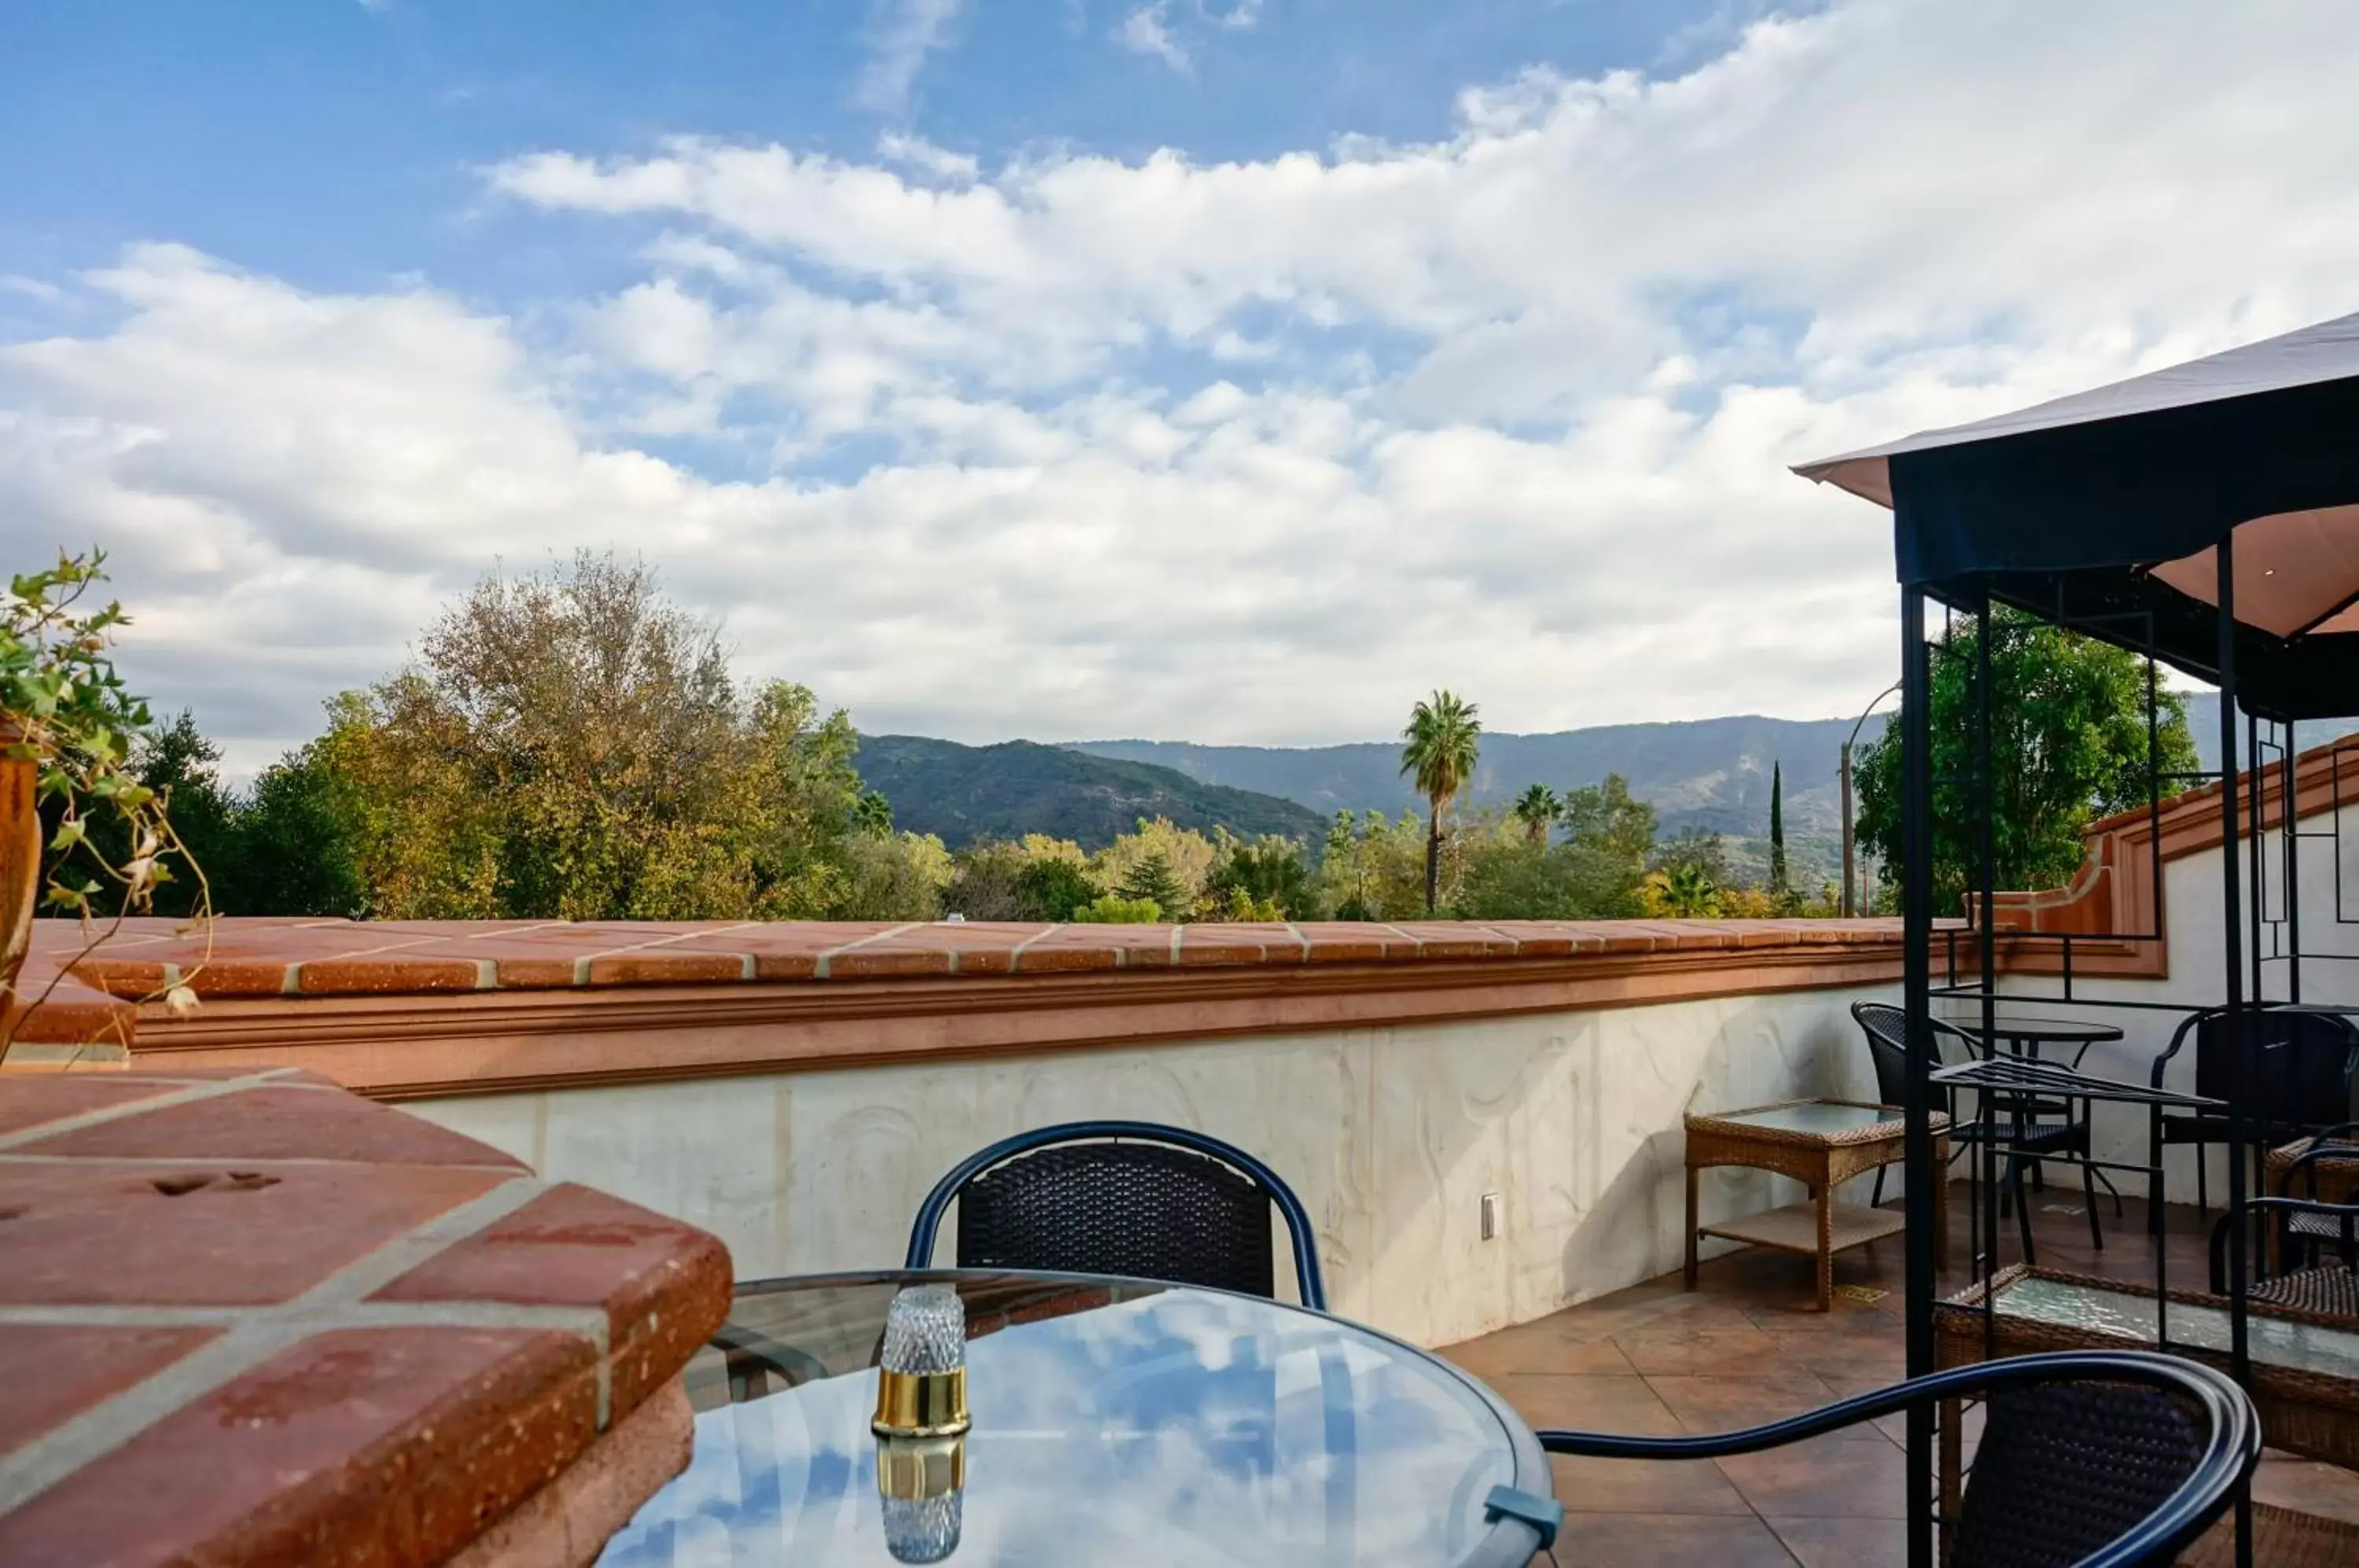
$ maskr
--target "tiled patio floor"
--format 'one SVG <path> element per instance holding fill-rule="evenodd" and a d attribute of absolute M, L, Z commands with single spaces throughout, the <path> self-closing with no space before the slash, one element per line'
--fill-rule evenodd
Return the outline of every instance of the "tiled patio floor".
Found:
<path fill-rule="evenodd" d="M 1813 1266 L 1810 1258 L 1748 1248 L 1703 1264 L 1698 1291 L 1685 1292 L 1676 1274 L 1442 1351 L 1516 1407 L 1533 1425 L 1661 1435 L 1722 1431 L 1778 1418 L 1897 1380 L 1904 1375 L 1902 1244 L 1897 1236 L 1838 1256 L 1834 1312 L 1812 1312 Z M 1898 1419 L 1788 1448 L 1725 1461 L 1674 1465 L 1556 1458 L 1556 1491 L 1570 1511 L 1560 1560 L 1635 1568 L 1661 1564 L 1863 1568 L 1903 1560 L 1904 1454 Z M 2035 1195 L 2036 1233 L 2043 1265 L 2150 1280 L 2154 1260 L 2140 1203 L 2116 1221 L 2108 1201 L 2102 1211 L 2106 1247 L 2093 1251 L 2078 1196 Z M 2272 1453 L 2256 1483 L 2256 1497 L 2300 1510 L 2359 1521 L 2359 1475 Z M 2166 1210 L 2171 1280 L 2201 1287 L 2204 1233 L 2192 1208 Z M 1952 1270 L 1942 1278 L 1944 1293 L 1966 1283 L 1964 1186 L 1953 1188 Z"/>

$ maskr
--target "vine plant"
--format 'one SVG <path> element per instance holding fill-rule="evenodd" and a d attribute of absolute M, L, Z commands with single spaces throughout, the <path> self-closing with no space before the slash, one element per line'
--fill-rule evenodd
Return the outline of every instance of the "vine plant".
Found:
<path fill-rule="evenodd" d="M 133 740 L 153 722 L 147 702 L 128 691 L 109 654 L 114 633 L 129 622 L 117 601 L 94 609 L 84 603 L 106 576 L 103 550 L 76 555 L 61 551 L 53 568 L 13 577 L 0 606 L 0 757 L 32 762 L 43 830 L 40 906 L 45 912 L 77 918 L 86 942 L 25 1007 L 16 1007 L 17 975 L 8 975 L 0 1028 L 0 1058 L 4 1058 L 16 1020 L 46 998 L 62 976 L 131 916 L 150 910 L 156 888 L 175 879 L 174 863 L 197 882 L 194 922 L 210 930 L 210 896 L 201 872 L 171 826 L 168 794 L 141 783 L 131 765 Z M 190 971 L 159 996 L 176 1015 L 195 1009 Z"/>

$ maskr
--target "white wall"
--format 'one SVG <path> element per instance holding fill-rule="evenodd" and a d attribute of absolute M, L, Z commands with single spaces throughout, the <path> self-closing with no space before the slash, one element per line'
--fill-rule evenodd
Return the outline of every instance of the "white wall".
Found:
<path fill-rule="evenodd" d="M 2165 921 L 2169 956 L 2168 979 L 2154 981 L 2093 981 L 2076 976 L 2072 991 L 2077 999 L 2167 1004 L 2179 1008 L 2217 1006 L 2226 997 L 2222 942 L 2225 913 L 2218 849 L 2169 860 L 2163 867 Z M 2323 835 L 2299 840 L 2301 994 L 2309 1001 L 2359 1002 L 2359 924 L 2338 924 L 2334 885 L 2336 844 Z M 2082 1065 L 2088 1073 L 2144 1084 L 2187 1013 L 2046 1002 L 2011 1007 L 2014 1011 L 2104 1021 L 2124 1029 L 2123 1041 L 2092 1048 Z M 2094 1110 L 2099 1157 L 2142 1164 L 2148 1159 L 2148 1115 L 2136 1106 L 2099 1105 Z M 2359 920 L 2359 805 L 2343 810 L 2343 915 Z M 2167 1197 L 2191 1203 L 2197 1195 L 2195 1148 L 2182 1145 L 2166 1152 Z M 2002 995 L 2051 997 L 2061 996 L 2061 977 L 2006 975 L 2002 978 Z M 2280 837 L 2274 831 L 2266 837 L 2270 913 L 2282 911 Z M 2194 1047 L 2191 1038 L 2166 1067 L 2165 1086 L 2192 1092 Z M 2216 1212 L 2225 1194 L 2225 1149 L 2210 1149 L 2210 1200 Z M 2288 964 L 2272 961 L 2264 966 L 2265 995 L 2273 999 L 2288 997 Z M 2305 835 L 2332 832 L 2329 813 L 2305 820 Z M 2143 1178 L 2115 1173 L 2124 1192 L 2139 1195 Z M 1952 1017 L 1978 1016 L 1979 1004 L 1949 1007 Z M 2250 862 L 2240 853 L 2240 880 L 2249 881 Z"/>
<path fill-rule="evenodd" d="M 519 1156 L 549 1177 L 588 1182 L 713 1230 L 731 1246 L 741 1278 L 897 1265 L 912 1213 L 938 1176 L 965 1153 L 1011 1132 L 1067 1118 L 1116 1116 L 1171 1121 L 1213 1132 L 1259 1154 L 1295 1187 L 1314 1218 L 1333 1309 L 1424 1344 L 1451 1343 L 1671 1270 L 1680 1265 L 1683 1205 L 1683 1115 L 1823 1094 L 1873 1098 L 1873 1075 L 1847 1003 L 1888 989 L 1811 991 L 1436 1025 L 1080 1051 L 1029 1057 L 414 1101 L 404 1107 Z M 1724 1171 L 1704 1177 L 1708 1216 L 1750 1211 L 1797 1199 L 1799 1188 L 1767 1174 Z M 1501 1194 L 1502 1236 L 1479 1240 L 1479 1196 Z"/>

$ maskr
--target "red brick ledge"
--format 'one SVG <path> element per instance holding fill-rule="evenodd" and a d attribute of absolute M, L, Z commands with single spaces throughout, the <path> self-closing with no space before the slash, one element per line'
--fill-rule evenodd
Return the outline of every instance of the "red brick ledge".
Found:
<path fill-rule="evenodd" d="M 302 1066 L 373 1097 L 397 1098 L 853 1066 L 1220 1037 L 1377 1027 L 1890 982 L 1900 974 L 1898 922 L 1873 920 L 1143 927 L 1033 926 L 469 926 L 225 921 L 217 932 L 206 1004 L 187 1018 L 143 1003 L 128 1059 L 136 1065 Z M 123 988 L 187 975 L 202 948 L 161 923 L 132 931 L 90 972 Z M 402 990 L 396 983 L 448 972 L 453 948 L 487 969 L 468 989 Z M 326 994 L 308 987 L 367 978 L 377 987 Z M 503 985 L 503 973 L 548 985 Z"/>
<path fill-rule="evenodd" d="M 636 985 L 1037 975 L 1094 972 L 1331 964 L 1418 964 L 1445 961 L 1888 945 L 1898 939 L 1897 920 L 1658 920 L 1144 925 L 775 922 L 371 922 L 272 918 L 219 920 L 208 936 L 167 920 L 135 920 L 91 952 L 71 922 L 38 921 L 27 989 L 43 965 L 70 964 L 77 997 L 145 998 L 183 981 L 205 998 L 306 997 L 573 989 Z"/>
<path fill-rule="evenodd" d="M 290 1070 L 15 1076 L 0 1081 L 0 1563 L 439 1564 L 540 1494 L 622 1420 L 664 1389 L 727 1311 L 732 1270 L 725 1250 L 707 1234 L 582 1187 L 542 1182 L 502 1153 Z"/>

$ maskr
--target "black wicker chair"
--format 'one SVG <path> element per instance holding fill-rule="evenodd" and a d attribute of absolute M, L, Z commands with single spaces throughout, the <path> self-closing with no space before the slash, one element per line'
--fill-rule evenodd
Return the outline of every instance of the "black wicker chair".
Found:
<path fill-rule="evenodd" d="M 2322 1132 L 2350 1119 L 2354 1070 L 2359 1070 L 2359 1033 L 2348 1018 L 2333 1014 L 2266 1009 L 2245 1013 L 2260 1068 L 2248 1096 L 2254 1106 L 2250 1129 L 2254 1150 Z M 2161 1088 L 2168 1064 L 2193 1037 L 2196 1094 L 2226 1102 L 2236 1098 L 2242 1073 L 2236 1033 L 2226 1008 L 2197 1011 L 2183 1021 L 2152 1068 L 2151 1085 Z M 2208 1171 L 2201 1153 L 2205 1145 L 2232 1142 L 2233 1120 L 2220 1111 L 2166 1113 L 2157 1107 L 2150 1125 L 2150 1161 L 2159 1161 L 2163 1149 L 2175 1144 L 2196 1144 L 2199 1209 L 2208 1209 Z"/>
<path fill-rule="evenodd" d="M 1966 1366 L 1843 1400 L 1792 1419 L 1735 1432 L 1695 1437 L 1638 1437 L 1559 1431 L 1538 1432 L 1541 1447 L 1553 1454 L 1618 1459 L 1694 1460 L 1729 1456 L 1779 1447 L 1904 1410 L 1969 1396 L 1988 1398 L 1987 1420 L 1954 1525 L 1949 1568 L 2117 1568 L 2168 1563 L 2223 1513 L 2257 1461 L 2261 1444 L 2257 1416 L 2247 1396 L 2223 1373 L 2181 1359 L 2138 1352 L 2065 1352 Z"/>
<path fill-rule="evenodd" d="M 2086 1118 L 2073 1119 L 2069 1105 L 1993 1095 L 1990 1115 L 1961 1123 L 1954 1116 L 1947 1085 L 1931 1084 L 1932 1110 L 1953 1116 L 1950 1137 L 1955 1160 L 1988 1141 L 2006 1163 L 2002 1193 L 2016 1218 L 2024 1261 L 2036 1262 L 2036 1252 L 2024 1190 L 2024 1173 L 2046 1155 L 2091 1155 L 2091 1130 Z M 1886 1003 L 1856 1002 L 1849 1009 L 1866 1037 L 1877 1079 L 1879 1101 L 1889 1105 L 1904 1105 L 1907 1093 L 1906 1015 L 1903 1009 Z M 1966 1057 L 1981 1054 L 1973 1036 L 1939 1019 L 1927 1020 L 1932 1038 L 1926 1045 L 1930 1067 L 1943 1065 L 1939 1041 L 1953 1040 Z M 2093 1171 L 2085 1163 L 2081 1166 L 2093 1244 L 2102 1248 Z M 1882 1203 L 1884 1169 L 1878 1168 L 1870 1203 Z M 2060 1111 L 2065 1116 L 2061 1122 L 2038 1119 Z"/>
<path fill-rule="evenodd" d="M 2294 1197 L 2256 1197 L 2221 1217 L 2212 1229 L 2210 1243 L 2210 1284 L 2215 1295 L 2228 1292 L 2226 1255 L 2229 1239 L 2240 1214 L 2264 1234 L 2252 1237 L 2256 1244 L 2248 1253 L 2247 1300 L 2331 1317 L 2359 1319 L 2359 1204 L 2338 1204 Z"/>
<path fill-rule="evenodd" d="M 1272 1206 L 1284 1217 L 1293 1254 L 1299 1298 L 1305 1306 L 1324 1312 L 1326 1300 L 1310 1221 L 1297 1196 L 1267 1165 L 1223 1140 L 1169 1125 L 1111 1120 L 1060 1124 L 1016 1135 L 975 1153 L 945 1175 L 924 1201 L 913 1224 L 906 1261 L 908 1269 L 930 1268 L 942 1217 L 954 1198 L 959 1203 L 955 1258 L 960 1267 L 1126 1275 L 1229 1290 L 1267 1298 L 1275 1297 Z"/>

